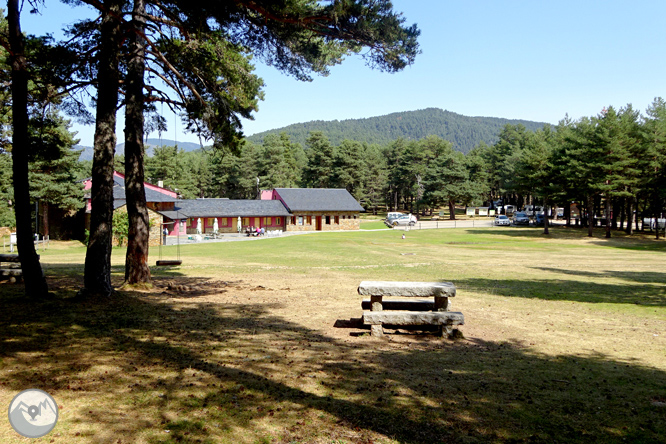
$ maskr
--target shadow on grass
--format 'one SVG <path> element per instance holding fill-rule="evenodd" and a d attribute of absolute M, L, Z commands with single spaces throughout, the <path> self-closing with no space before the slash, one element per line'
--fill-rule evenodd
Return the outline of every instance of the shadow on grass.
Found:
<path fill-rule="evenodd" d="M 655 285 L 609 284 L 571 280 L 548 279 L 534 280 L 508 279 L 501 280 L 480 278 L 470 278 L 455 281 L 458 289 L 465 289 L 508 297 L 515 297 L 556 301 L 570 301 L 592 303 L 632 304 L 653 307 L 666 307 L 666 285 Z M 637 275 L 634 279 L 640 279 Z"/>
<path fill-rule="evenodd" d="M 576 276 L 595 278 L 611 278 L 642 283 L 666 284 L 666 272 L 635 272 L 611 270 L 600 272 L 577 270 L 573 270 L 561 268 L 537 267 L 532 267 L 535 269 L 550 272 Z"/>
<path fill-rule="evenodd" d="M 63 407 L 58 431 L 66 443 L 79 438 L 98 443 L 145 441 L 153 443 L 276 442 L 345 442 L 366 443 L 388 438 L 403 443 L 476 442 L 661 442 L 666 434 L 665 410 L 659 403 L 666 400 L 666 372 L 630 362 L 617 362 L 602 354 L 586 357 L 540 355 L 519 343 L 498 343 L 475 339 L 452 342 L 419 335 L 403 345 L 374 340 L 346 343 L 272 315 L 275 303 L 240 303 L 242 284 L 238 284 L 239 303 L 212 304 L 204 298 L 176 298 L 158 292 L 137 294 L 120 292 L 112 300 L 79 302 L 67 300 L 34 303 L 8 291 L 1 296 L 4 309 L 0 314 L 1 367 L 0 382 L 5 390 L 16 392 L 32 386 L 48 391 Z"/>
<path fill-rule="evenodd" d="M 494 228 L 492 231 L 493 234 L 515 238 L 522 238 L 526 240 L 533 239 L 542 239 L 546 238 L 570 240 L 580 239 L 590 241 L 592 238 L 595 245 L 640 251 L 658 251 L 662 252 L 666 251 L 666 240 L 656 241 L 649 233 L 637 232 L 630 236 L 622 231 L 613 231 L 610 239 L 605 239 L 605 229 L 601 228 L 595 228 L 593 234 L 593 238 L 587 237 L 587 228 L 582 228 L 559 226 L 554 227 L 550 227 L 550 232 L 548 236 L 543 233 L 543 227 L 536 228 L 530 227 L 506 227 Z M 487 235 L 491 230 L 471 229 L 467 229 L 468 233 L 472 234 Z"/>

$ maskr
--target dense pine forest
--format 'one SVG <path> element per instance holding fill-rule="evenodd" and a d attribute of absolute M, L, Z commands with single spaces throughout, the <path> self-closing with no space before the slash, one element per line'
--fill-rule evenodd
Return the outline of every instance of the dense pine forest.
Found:
<path fill-rule="evenodd" d="M 494 144 L 480 142 L 466 153 L 456 150 L 453 142 L 432 134 L 418 139 L 398 138 L 382 145 L 346 138 L 337 144 L 323 131 L 311 131 L 302 145 L 285 132 L 265 135 L 262 144 L 245 139 L 238 150 L 205 148 L 189 151 L 177 146 L 155 146 L 145 161 L 145 180 L 155 184 L 162 180 L 165 187 L 176 190 L 182 198 L 207 198 L 256 199 L 259 188 L 292 187 L 345 188 L 371 213 L 389 210 L 403 210 L 427 215 L 440 208 L 461 205 L 483 205 L 497 199 L 519 206 L 529 203 L 563 207 L 567 213 L 572 203 L 577 206 L 580 225 L 589 227 L 603 219 L 607 227 L 631 231 L 642 217 L 662 217 L 666 198 L 666 102 L 658 97 L 643 115 L 629 105 L 619 109 L 606 107 L 598 115 L 577 120 L 564 119 L 555 126 L 544 126 L 534 131 L 521 124 L 504 124 Z M 83 192 L 75 186 L 64 186 L 90 174 L 91 161 L 76 161 L 81 151 L 72 148 L 73 138 L 67 129 L 67 121 L 55 120 L 60 129 L 53 145 L 60 146 L 59 157 L 49 159 L 48 167 L 37 158 L 31 165 L 34 196 L 50 199 L 64 210 L 74 211 L 81 206 Z M 13 225 L 10 156 L 0 155 L 3 173 L 0 177 L 0 219 L 3 225 Z M 125 156 L 116 155 L 115 168 L 123 172 Z"/>
<path fill-rule="evenodd" d="M 499 134 L 505 125 L 523 125 L 528 131 L 534 131 L 543 127 L 544 123 L 522 120 L 514 120 L 490 117 L 470 117 L 437 108 L 428 108 L 422 110 L 401 112 L 370 118 L 327 121 L 315 121 L 299 123 L 253 135 L 247 138 L 252 142 L 261 143 L 268 134 L 286 133 L 293 142 L 303 145 L 311 132 L 322 132 L 332 144 L 339 145 L 344 140 L 353 140 L 364 143 L 385 145 L 400 138 L 408 140 L 419 140 L 431 135 L 435 135 L 452 143 L 455 150 L 466 153 L 482 142 L 491 145 L 497 142 Z"/>

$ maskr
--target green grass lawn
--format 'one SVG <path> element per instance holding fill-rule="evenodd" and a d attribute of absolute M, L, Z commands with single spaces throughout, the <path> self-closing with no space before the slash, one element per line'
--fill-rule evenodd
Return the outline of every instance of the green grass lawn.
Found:
<path fill-rule="evenodd" d="M 392 230 L 312 234 L 245 241 L 180 245 L 181 267 L 151 267 L 155 287 L 151 290 L 119 291 L 111 300 L 79 301 L 72 298 L 81 285 L 85 247 L 75 243 L 57 243 L 40 254 L 55 300 L 26 301 L 19 285 L 1 284 L 0 341 L 0 403 L 6 405 L 23 388 L 41 388 L 54 396 L 61 409 L 57 429 L 37 442 L 88 443 L 547 443 L 663 443 L 666 432 L 666 242 L 638 236 L 604 239 L 602 230 L 589 239 L 582 230 L 557 228 L 546 238 L 540 229 L 446 229 L 398 232 Z M 429 333 L 399 331 L 377 340 L 349 320 L 362 314 L 356 288 L 361 280 L 451 281 L 458 287 L 452 310 L 464 312 L 463 340 L 442 340 Z M 116 248 L 112 256 L 114 285 L 122 284 L 124 249 Z M 4 422 L 0 442 L 26 442 Z M 177 247 L 162 247 L 162 258 L 176 258 Z M 158 249 L 151 249 L 151 264 L 158 257 Z"/>
<path fill-rule="evenodd" d="M 383 221 L 371 220 L 373 221 L 363 221 L 362 219 L 360 226 L 361 230 L 372 230 L 385 229 L 389 229 Z"/>

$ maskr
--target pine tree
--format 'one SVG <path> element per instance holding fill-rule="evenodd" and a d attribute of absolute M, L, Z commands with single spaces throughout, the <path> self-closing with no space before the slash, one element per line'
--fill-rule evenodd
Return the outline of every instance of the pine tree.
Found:
<path fill-rule="evenodd" d="M 365 147 L 360 142 L 345 140 L 336 148 L 333 160 L 331 186 L 335 188 L 344 188 L 358 200 L 363 200 L 365 196 L 363 187 L 364 179 L 367 175 L 366 165 L 364 158 Z"/>
<path fill-rule="evenodd" d="M 78 159 L 82 150 L 72 149 L 79 142 L 69 130 L 70 123 L 53 111 L 45 115 L 33 117 L 30 122 L 29 131 L 31 159 L 29 166 L 30 196 L 41 203 L 40 207 L 42 218 L 42 235 L 50 235 L 48 209 L 54 207 L 72 213 L 84 206 L 84 192 L 81 183 L 76 180 L 76 171 L 78 167 Z"/>
<path fill-rule="evenodd" d="M 318 188 L 328 188 L 332 185 L 333 177 L 334 149 L 325 135 L 321 132 L 312 132 L 308 137 L 306 144 L 308 148 L 306 152 L 308 161 L 303 171 L 302 181 L 305 187 Z"/>

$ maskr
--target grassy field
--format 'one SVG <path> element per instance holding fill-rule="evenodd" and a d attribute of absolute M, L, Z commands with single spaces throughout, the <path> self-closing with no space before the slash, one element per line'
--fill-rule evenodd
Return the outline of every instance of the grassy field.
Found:
<path fill-rule="evenodd" d="M 0 405 L 8 406 L 14 395 L 25 388 L 40 388 L 50 393 L 60 405 L 60 419 L 53 433 L 33 442 L 90 443 L 613 443 L 663 443 L 666 436 L 666 242 L 643 238 L 587 238 L 581 230 L 553 229 L 549 238 L 539 229 L 478 229 L 412 230 L 405 239 L 391 231 L 314 234 L 254 240 L 181 246 L 182 267 L 153 268 L 154 290 L 120 291 L 109 301 L 78 301 L 73 297 L 81 284 L 85 248 L 76 243 L 55 243 L 40 255 L 56 299 L 40 302 L 24 300 L 21 285 L 0 284 L 3 310 L 0 314 Z M 454 282 L 458 289 L 452 308 L 465 314 L 464 339 L 440 340 L 432 334 L 397 331 L 379 340 L 349 320 L 362 316 L 356 288 L 361 280 L 441 280 Z M 28 442 L 12 430 L 6 416 L 0 428 L 0 443 Z M 114 285 L 122 284 L 124 250 L 117 249 L 112 257 Z M 176 257 L 175 246 L 162 250 L 163 258 Z"/>

